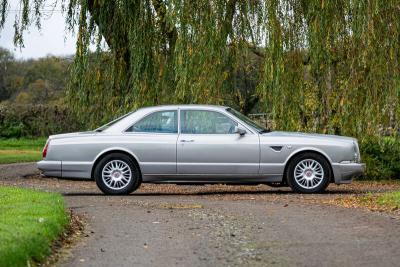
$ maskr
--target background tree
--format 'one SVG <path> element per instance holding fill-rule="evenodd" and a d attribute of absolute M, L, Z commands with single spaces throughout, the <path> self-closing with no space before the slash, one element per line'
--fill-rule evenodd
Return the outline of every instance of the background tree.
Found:
<path fill-rule="evenodd" d="M 83 127 L 65 103 L 65 90 L 67 82 L 67 75 L 71 60 L 67 58 L 48 57 L 39 59 L 23 60 L 19 60 L 15 59 L 12 53 L 4 49 L 0 49 L 6 57 L 1 57 L 7 59 L 0 62 L 5 62 L 6 68 L 1 68 L 2 72 L 0 78 L 4 90 L 7 94 L 0 102 L 0 138 L 36 137 L 40 137 L 63 132 L 75 131 Z"/>
<path fill-rule="evenodd" d="M 85 120 L 95 124 L 110 117 L 144 105 L 167 103 L 197 103 L 232 104 L 246 112 L 254 110 L 271 113 L 275 128 L 355 135 L 371 135 L 399 127 L 400 69 L 399 62 L 400 42 L 400 0 L 255 0 L 249 1 L 227 0 L 200 0 L 196 1 L 178 0 L 62 0 L 62 4 L 69 30 L 77 29 L 78 39 L 68 94 L 71 106 L 75 111 L 88 116 Z M 22 9 L 15 25 L 15 44 L 23 44 L 23 34 L 29 24 L 34 23 L 39 26 L 46 0 L 25 1 L 21 2 Z M 0 0 L 0 28 L 4 23 L 8 8 L 8 0 Z M 91 42 L 98 43 L 98 50 L 92 54 L 87 47 Z M 102 40 L 107 44 L 108 49 L 101 49 Z"/>
<path fill-rule="evenodd" d="M 7 50 L 0 47 L 0 102 L 3 100 L 7 99 L 10 97 L 11 93 L 6 77 L 7 72 L 10 67 L 11 63 L 14 59 L 12 54 Z"/>

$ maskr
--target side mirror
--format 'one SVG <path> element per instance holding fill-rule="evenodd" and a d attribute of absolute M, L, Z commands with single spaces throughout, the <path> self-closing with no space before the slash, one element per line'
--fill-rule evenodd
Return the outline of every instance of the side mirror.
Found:
<path fill-rule="evenodd" d="M 235 133 L 236 133 L 242 136 L 246 134 L 247 131 L 243 128 L 239 126 L 236 126 L 235 129 Z"/>

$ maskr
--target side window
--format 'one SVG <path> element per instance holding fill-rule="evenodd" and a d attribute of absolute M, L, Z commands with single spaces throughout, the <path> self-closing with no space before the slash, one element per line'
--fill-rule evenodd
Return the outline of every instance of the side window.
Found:
<path fill-rule="evenodd" d="M 191 134 L 234 134 L 235 128 L 238 124 L 234 121 L 228 117 L 218 112 L 211 111 L 191 110 L 187 110 L 185 111 L 181 111 L 181 132 Z"/>
<path fill-rule="evenodd" d="M 158 111 L 160 112 L 155 112 L 145 117 L 136 123 L 126 130 L 128 132 L 141 132 L 164 133 L 177 133 L 177 111 Z"/>

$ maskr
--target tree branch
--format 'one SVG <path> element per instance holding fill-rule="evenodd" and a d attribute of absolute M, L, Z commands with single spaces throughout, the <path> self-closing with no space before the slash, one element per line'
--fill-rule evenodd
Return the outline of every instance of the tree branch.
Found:
<path fill-rule="evenodd" d="M 174 52 L 176 40 L 177 40 L 178 35 L 176 27 L 167 21 L 167 12 L 165 4 L 162 0 L 152 0 L 152 3 L 159 19 L 158 23 L 159 23 L 161 30 L 166 37 L 168 41 L 169 49 L 169 53 L 171 54 Z"/>
<path fill-rule="evenodd" d="M 102 1 L 103 4 L 98 3 L 101 1 L 89 0 L 88 1 L 88 9 L 93 19 L 97 25 L 101 35 L 103 36 L 107 44 L 110 48 L 111 50 L 114 45 L 115 45 L 113 41 L 113 32 L 112 27 L 113 29 L 113 23 L 109 23 L 113 21 L 114 21 L 114 13 L 116 12 L 105 12 L 101 13 L 100 10 L 106 8 L 105 4 L 106 6 L 110 8 L 115 5 L 115 1 L 112 0 Z"/>
<path fill-rule="evenodd" d="M 232 26 L 233 18 L 235 13 L 237 0 L 229 0 L 226 6 L 226 14 L 223 23 L 222 28 L 222 32 L 221 32 L 224 39 L 226 39 L 228 36 L 232 31 Z"/>

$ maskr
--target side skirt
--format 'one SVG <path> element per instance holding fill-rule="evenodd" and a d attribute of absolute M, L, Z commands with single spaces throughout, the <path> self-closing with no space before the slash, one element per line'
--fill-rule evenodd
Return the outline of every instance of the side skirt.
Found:
<path fill-rule="evenodd" d="M 257 184 L 269 182 L 282 182 L 282 174 L 261 175 L 263 176 L 255 175 L 239 175 L 235 174 L 229 175 L 219 175 L 215 174 L 199 175 L 187 175 L 189 174 L 181 175 L 167 175 L 156 174 L 152 175 L 143 175 L 142 179 L 144 183 L 163 183 L 186 184 Z"/>

